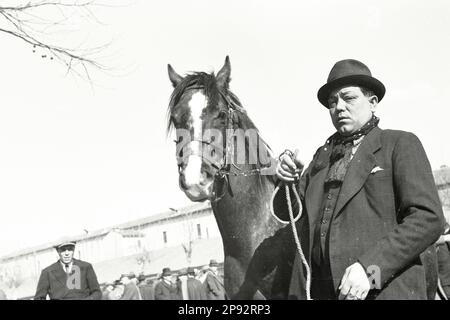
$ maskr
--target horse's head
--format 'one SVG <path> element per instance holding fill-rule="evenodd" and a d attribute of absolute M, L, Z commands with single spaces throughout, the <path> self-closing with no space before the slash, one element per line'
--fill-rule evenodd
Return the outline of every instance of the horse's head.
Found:
<path fill-rule="evenodd" d="M 230 64 L 228 56 L 224 65 L 217 75 L 200 72 L 190 74 L 184 77 L 177 74 L 169 64 L 168 67 L 169 77 L 175 89 L 172 94 L 168 114 L 168 129 L 175 128 L 176 132 L 177 156 L 179 172 L 179 186 L 192 201 L 201 201 L 214 198 L 214 180 L 219 171 L 225 166 L 226 154 L 225 150 L 227 145 L 226 136 L 227 128 L 232 126 L 234 113 L 240 106 L 236 97 L 227 90 L 230 79 Z"/>

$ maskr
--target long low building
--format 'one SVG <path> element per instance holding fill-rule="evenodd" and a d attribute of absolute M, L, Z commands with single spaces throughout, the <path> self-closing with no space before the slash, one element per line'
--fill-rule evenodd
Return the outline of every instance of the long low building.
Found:
<path fill-rule="evenodd" d="M 75 236 L 56 240 L 39 246 L 26 249 L 1 257 L 0 262 L 0 287 L 7 293 L 8 297 L 15 299 L 33 295 L 42 269 L 56 261 L 58 256 L 54 246 L 64 240 L 77 241 L 75 258 L 87 261 L 93 264 L 100 282 L 112 281 L 118 278 L 121 273 L 130 272 L 149 274 L 157 273 L 166 266 L 176 269 L 191 265 L 200 265 L 207 264 L 210 258 L 223 261 L 222 240 L 209 202 L 174 210 L 174 209 L 144 218 Z"/>

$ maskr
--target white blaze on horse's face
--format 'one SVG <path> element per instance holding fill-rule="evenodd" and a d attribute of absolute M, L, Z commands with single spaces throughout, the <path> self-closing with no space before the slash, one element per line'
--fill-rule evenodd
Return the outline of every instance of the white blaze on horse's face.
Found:
<path fill-rule="evenodd" d="M 191 130 L 194 141 L 186 146 L 187 150 L 190 154 L 187 159 L 186 166 L 180 179 L 185 179 L 182 183 L 184 191 L 189 198 L 193 201 L 201 201 L 210 197 L 212 191 L 213 179 L 208 178 L 207 174 L 202 171 L 202 154 L 198 152 L 195 152 L 202 148 L 201 141 L 203 140 L 202 135 L 202 115 L 204 110 L 208 104 L 208 98 L 200 91 L 193 94 L 188 104 L 190 110 L 191 120 Z M 196 150 L 192 150 L 192 148 L 196 148 Z"/>

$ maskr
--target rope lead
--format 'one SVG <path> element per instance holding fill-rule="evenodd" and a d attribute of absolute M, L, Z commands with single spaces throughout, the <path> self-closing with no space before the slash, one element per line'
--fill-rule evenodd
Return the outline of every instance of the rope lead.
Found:
<path fill-rule="evenodd" d="M 300 198 L 296 189 L 293 183 L 289 184 L 283 183 L 285 187 L 286 199 L 289 213 L 290 221 L 297 249 L 298 252 L 301 258 L 302 263 L 306 271 L 306 294 L 307 300 L 312 300 L 310 295 L 311 279 L 311 273 L 310 268 L 306 260 L 305 256 L 301 247 L 300 241 L 295 224 L 296 221 L 301 217 L 302 211 L 302 206 Z M 284 221 L 280 219 L 275 215 L 273 205 L 274 199 L 276 195 L 280 189 L 280 184 L 274 190 L 270 204 L 270 208 L 272 216 L 278 221 L 283 224 L 289 224 L 289 222 Z M 299 205 L 299 211 L 297 216 L 295 219 L 294 217 L 291 198 L 290 197 L 289 187 L 290 185 L 294 194 Z"/>

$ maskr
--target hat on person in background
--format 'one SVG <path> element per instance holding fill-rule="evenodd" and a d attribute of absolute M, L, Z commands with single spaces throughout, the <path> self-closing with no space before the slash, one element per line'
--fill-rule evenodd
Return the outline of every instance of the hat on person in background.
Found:
<path fill-rule="evenodd" d="M 66 247 L 73 250 L 75 248 L 76 244 L 76 242 L 75 241 L 71 241 L 65 240 L 54 246 L 55 249 L 59 251 L 60 250 Z"/>
<path fill-rule="evenodd" d="M 195 275 L 195 269 L 192 267 L 188 267 L 187 270 L 187 274 L 190 275 Z"/>
<path fill-rule="evenodd" d="M 211 259 L 209 265 L 209 267 L 218 267 L 218 264 L 216 260 L 215 259 Z"/>
<path fill-rule="evenodd" d="M 164 269 L 163 267 L 162 274 L 161 276 L 163 277 L 166 276 L 171 276 L 172 274 L 172 272 L 170 268 L 166 267 Z"/>
<path fill-rule="evenodd" d="M 146 280 L 146 276 L 143 274 L 139 274 L 139 276 L 137 278 L 139 282 L 145 281 Z"/>

